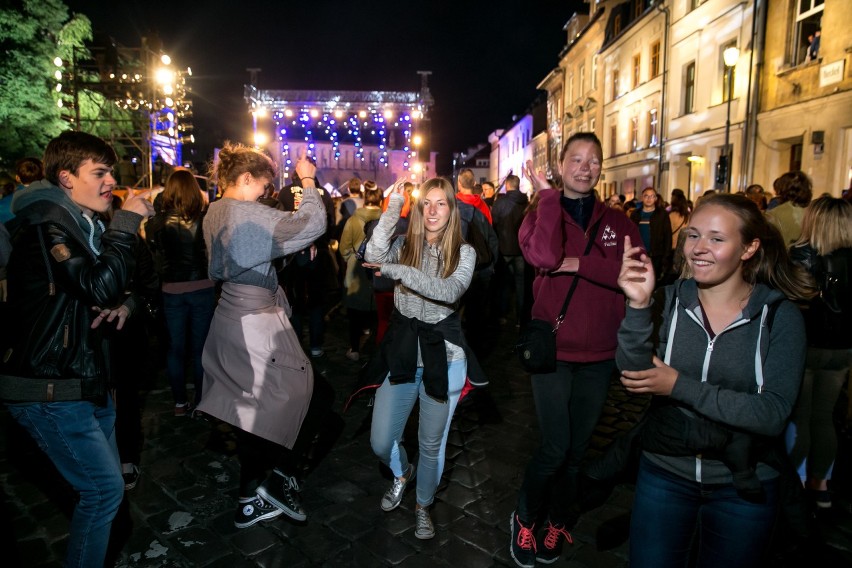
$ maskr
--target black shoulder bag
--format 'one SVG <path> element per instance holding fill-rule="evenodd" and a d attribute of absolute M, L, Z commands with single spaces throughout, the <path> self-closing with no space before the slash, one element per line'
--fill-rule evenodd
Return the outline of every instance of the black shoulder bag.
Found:
<path fill-rule="evenodd" d="M 579 281 L 579 277 L 575 275 L 554 326 L 548 321 L 536 319 L 531 320 L 520 334 L 515 350 L 524 369 L 531 374 L 542 374 L 551 373 L 556 370 L 556 334 L 564 319 L 569 303 Z M 593 227 L 589 234 L 589 238 L 583 257 L 588 255 L 595 239 L 600 223 L 600 219 Z"/>

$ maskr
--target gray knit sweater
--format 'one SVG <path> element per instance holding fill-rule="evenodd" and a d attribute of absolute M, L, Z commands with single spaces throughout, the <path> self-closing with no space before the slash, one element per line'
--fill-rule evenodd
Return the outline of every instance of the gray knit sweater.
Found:
<path fill-rule="evenodd" d="M 439 247 L 424 243 L 420 269 L 397 263 L 405 237 L 391 241 L 405 199 L 400 194 L 392 194 L 387 209 L 374 229 L 366 250 L 365 258 L 367 262 L 381 264 L 380 273 L 398 282 L 394 292 L 394 305 L 403 316 L 431 324 L 438 323 L 457 310 L 459 301 L 471 282 L 475 263 L 475 251 L 470 245 L 462 244 L 458 266 L 452 274 L 445 278 L 439 276 L 444 266 Z M 459 347 L 447 342 L 448 361 L 464 359 L 464 351 Z"/>
<path fill-rule="evenodd" d="M 326 217 L 324 207 L 317 190 L 313 188 L 305 188 L 300 208 L 295 212 L 283 212 L 260 203 L 224 198 L 211 204 L 203 221 L 203 231 L 209 257 L 209 277 L 214 280 L 257 286 L 274 291 L 279 286 L 272 260 L 302 250 L 326 231 Z"/>

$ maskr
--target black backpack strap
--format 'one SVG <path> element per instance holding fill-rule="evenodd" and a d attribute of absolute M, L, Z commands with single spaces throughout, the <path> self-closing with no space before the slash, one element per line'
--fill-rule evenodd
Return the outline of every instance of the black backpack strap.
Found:
<path fill-rule="evenodd" d="M 570 286 L 560 312 L 555 321 L 554 334 L 558 330 L 564 320 L 565 315 L 572 296 L 577 286 L 579 279 L 578 275 L 575 275 Z M 602 218 L 595 223 L 595 224 L 590 231 L 586 247 L 583 256 L 587 256 L 591 250 L 599 228 Z"/>

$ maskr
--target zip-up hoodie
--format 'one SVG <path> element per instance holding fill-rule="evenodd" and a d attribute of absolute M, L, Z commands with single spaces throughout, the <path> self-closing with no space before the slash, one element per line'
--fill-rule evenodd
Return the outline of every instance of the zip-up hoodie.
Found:
<path fill-rule="evenodd" d="M 651 306 L 642 309 L 628 308 L 618 334 L 617 364 L 620 370 L 642 370 L 650 368 L 653 353 L 679 372 L 670 399 L 687 413 L 694 412 L 725 425 L 748 432 L 768 436 L 776 436 L 782 432 L 797 398 L 803 374 L 806 350 L 804 322 L 798 308 L 778 291 L 761 284 L 755 285 L 748 303 L 740 317 L 711 339 L 703 324 L 696 281 L 680 280 L 658 292 Z M 680 476 L 707 484 L 733 483 L 730 470 L 720 461 L 689 457 L 669 457 L 645 452 L 650 461 Z M 758 478 L 765 480 L 778 477 L 778 472 L 759 462 L 757 469 Z M 770 305 L 778 303 L 770 327 L 767 321 Z"/>
<path fill-rule="evenodd" d="M 559 328 L 556 336 L 557 360 L 572 362 L 595 362 L 614 358 L 617 343 L 617 329 L 624 315 L 625 299 L 616 285 L 624 249 L 624 236 L 629 235 L 634 245 L 642 242 L 636 225 L 623 214 L 595 199 L 587 230 L 578 224 L 562 205 L 560 191 L 552 189 L 540 190 L 537 207 L 526 214 L 519 231 L 519 240 L 523 257 L 537 272 L 533 285 L 533 298 L 532 317 L 554 324 L 573 279 L 580 278 L 567 310 L 564 322 Z M 557 269 L 565 257 L 580 257 L 578 273 L 549 275 L 550 271 Z M 601 221 L 588 256 L 583 256 L 589 238 L 587 233 L 599 220 Z"/>

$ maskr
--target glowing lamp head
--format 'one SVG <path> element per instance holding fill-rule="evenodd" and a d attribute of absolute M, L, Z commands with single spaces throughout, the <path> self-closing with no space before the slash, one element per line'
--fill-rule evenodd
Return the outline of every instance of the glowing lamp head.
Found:
<path fill-rule="evenodd" d="M 731 67 L 735 66 L 739 58 L 740 53 L 738 47 L 730 47 L 725 49 L 723 53 L 723 57 L 726 67 Z"/>

